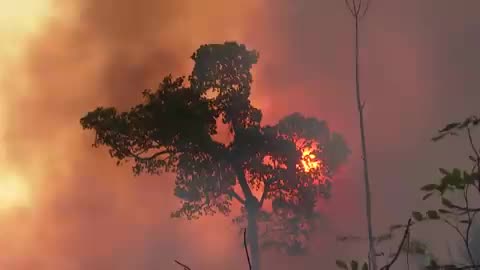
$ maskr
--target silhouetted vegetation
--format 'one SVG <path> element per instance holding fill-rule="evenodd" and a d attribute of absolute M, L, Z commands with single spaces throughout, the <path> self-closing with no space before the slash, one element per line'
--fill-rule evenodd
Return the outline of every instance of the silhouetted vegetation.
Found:
<path fill-rule="evenodd" d="M 319 214 L 315 210 L 319 198 L 329 198 L 331 181 L 335 172 L 346 160 L 350 152 L 342 136 L 329 130 L 326 122 L 297 113 L 290 114 L 274 125 L 262 125 L 262 111 L 253 106 L 250 100 L 252 78 L 251 69 L 258 60 L 258 53 L 234 42 L 201 46 L 191 57 L 195 63 L 191 76 L 174 78 L 170 75 L 164 78 L 158 89 L 143 91 L 144 102 L 125 112 L 120 112 L 114 107 L 100 107 L 86 114 L 81 120 L 82 128 L 95 131 L 95 146 L 106 146 L 111 156 L 120 164 L 130 161 L 135 175 L 143 173 L 156 174 L 171 172 L 176 173 L 175 194 L 183 204 L 171 216 L 193 219 L 218 213 L 229 216 L 234 200 L 241 206 L 241 215 L 233 221 L 248 228 L 248 237 L 253 269 L 258 270 L 260 266 L 260 247 L 273 247 L 292 255 L 303 254 L 306 250 L 306 242 L 315 227 Z M 228 128 L 228 142 L 218 140 L 220 124 Z M 313 157 L 322 161 L 307 169 L 301 162 Z M 271 212 L 266 206 L 267 201 L 271 203 Z M 307 156 L 301 154 L 306 150 L 310 151 Z"/>
<path fill-rule="evenodd" d="M 235 42 L 202 45 L 191 57 L 195 63 L 192 73 L 187 77 L 166 76 L 157 89 L 143 91 L 143 102 L 122 113 L 113 107 L 100 107 L 86 114 L 80 121 L 83 128 L 95 132 L 94 147 L 106 146 L 118 165 L 131 162 L 134 175 L 174 173 L 176 177 L 174 194 L 181 200 L 181 207 L 170 214 L 176 218 L 197 219 L 203 216 L 217 214 L 230 215 L 234 205 L 239 205 L 241 214 L 232 220 L 243 229 L 244 245 L 249 269 L 260 270 L 260 248 L 274 248 L 290 255 L 306 254 L 308 238 L 315 229 L 320 215 L 316 209 L 319 199 L 331 196 L 332 179 L 339 167 L 346 161 L 350 151 L 341 135 L 331 131 L 325 122 L 296 112 L 286 116 L 273 125 L 262 124 L 262 113 L 250 100 L 252 77 L 251 70 L 258 60 L 259 54 Z M 478 253 L 478 238 L 472 238 L 475 219 L 480 207 L 475 207 L 471 196 L 476 193 L 480 194 L 480 149 L 473 140 L 472 129 L 480 124 L 480 119 L 475 116 L 447 125 L 431 139 L 435 142 L 452 135 L 465 134 L 473 154 L 467 156 L 473 166 L 467 170 L 456 168 L 446 169 L 440 168 L 441 180 L 422 186 L 423 200 L 438 198 L 439 208 L 413 212 L 405 224 L 392 225 L 386 233 L 374 235 L 371 220 L 371 207 L 363 112 L 365 104 L 360 95 L 359 68 L 359 21 L 368 10 L 369 1 L 344 0 L 355 21 L 355 89 L 361 136 L 368 226 L 368 238 L 341 235 L 338 241 L 369 240 L 368 262 L 336 260 L 336 265 L 343 270 L 377 270 L 376 258 L 382 256 L 388 261 L 380 270 L 388 270 L 398 263 L 401 256 L 406 256 L 406 269 L 410 268 L 410 255 L 429 260 L 427 264 L 417 263 L 417 268 L 436 269 L 480 269 Z M 430 251 L 427 244 L 414 238 L 411 229 L 429 222 L 441 222 L 458 234 L 465 257 L 464 263 L 441 263 Z M 396 249 L 390 253 L 376 251 L 380 243 L 393 240 L 397 234 L 401 236 Z M 191 268 L 179 260 L 174 261 L 186 270 Z"/>
<path fill-rule="evenodd" d="M 466 135 L 471 152 L 467 159 L 472 163 L 472 167 L 467 170 L 456 168 L 449 169 L 439 168 L 441 178 L 438 182 L 425 185 L 420 190 L 425 193 L 421 199 L 425 200 L 437 197 L 441 206 L 437 209 L 432 209 L 424 211 L 413 211 L 412 216 L 407 225 L 394 225 L 390 227 L 390 232 L 385 235 L 384 239 L 392 239 L 394 231 L 401 229 L 405 229 L 404 237 L 400 243 L 396 254 L 389 254 L 392 259 L 390 263 L 381 268 L 387 270 L 395 263 L 398 258 L 398 254 L 402 251 L 407 257 L 407 264 L 408 268 L 408 256 L 414 254 L 427 255 L 427 246 L 422 243 L 410 241 L 410 226 L 417 226 L 429 222 L 440 222 L 456 232 L 462 242 L 466 260 L 462 263 L 456 263 L 452 262 L 445 264 L 440 264 L 435 257 L 429 255 L 429 263 L 421 268 L 430 269 L 446 269 L 450 270 L 469 269 L 480 269 L 480 265 L 478 255 L 478 238 L 472 239 L 472 226 L 474 225 L 475 217 L 480 211 L 480 206 L 473 206 L 473 199 L 470 197 L 475 194 L 480 195 L 480 149 L 473 140 L 472 129 L 480 124 L 480 119 L 476 116 L 471 116 L 463 121 L 451 123 L 439 130 L 437 135 L 432 138 L 434 142 L 439 141 L 449 136 L 458 136 L 461 134 Z M 342 269 L 349 269 L 353 270 L 358 269 L 358 261 L 352 261 L 350 267 L 343 261 L 337 259 L 337 266 Z M 343 237 L 339 239 L 343 241 L 354 239 L 351 237 Z M 366 262 L 363 269 L 368 269 Z M 458 198 L 460 194 L 461 199 Z"/>

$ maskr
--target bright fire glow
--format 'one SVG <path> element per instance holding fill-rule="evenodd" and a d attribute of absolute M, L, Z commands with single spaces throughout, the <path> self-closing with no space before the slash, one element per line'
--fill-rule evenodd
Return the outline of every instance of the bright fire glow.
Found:
<path fill-rule="evenodd" d="M 29 38 L 34 34 L 39 31 L 47 20 L 49 14 L 52 8 L 51 0 L 18 0 L 14 1 L 6 0 L 0 0 L 0 40 L 3 40 L 0 44 L 0 56 L 3 58 L 0 66 L 0 70 L 4 68 L 8 70 L 5 66 L 5 62 L 14 61 L 18 61 L 27 45 Z"/>
<path fill-rule="evenodd" d="M 48 14 L 52 6 L 51 0 L 20 0 L 14 1 L 4 0 L 0 0 L 0 21 L 2 24 L 0 27 L 3 31 L 13 32 L 24 31 L 35 31 L 38 27 L 38 23 L 41 18 Z"/>
<path fill-rule="evenodd" d="M 311 170 L 320 168 L 321 164 L 321 161 L 315 158 L 317 157 L 313 154 L 312 155 L 313 149 L 311 149 L 307 148 L 302 151 L 302 158 L 301 162 L 305 171 L 305 172 L 309 172 Z"/>
<path fill-rule="evenodd" d="M 30 189 L 28 185 L 25 180 L 20 176 L 16 174 L 10 173 L 0 173 L 0 210 L 4 210 L 16 208 L 24 208 L 30 206 L 31 198 Z"/>
<path fill-rule="evenodd" d="M 29 207 L 32 199 L 30 183 L 21 175 L 12 171 L 10 161 L 6 158 L 5 147 L 6 142 L 3 137 L 6 133 L 9 126 L 9 122 L 12 117 L 8 115 L 13 108 L 10 106 L 19 93 L 24 91 L 25 86 L 29 84 L 23 65 L 30 40 L 43 29 L 53 13 L 53 0 L 0 0 L 0 59 L 2 59 L 0 66 L 0 176 L 0 211 L 4 211 L 10 209 Z M 27 168 L 22 168 L 23 172 Z M 6 92 L 4 89 L 10 89 Z"/>

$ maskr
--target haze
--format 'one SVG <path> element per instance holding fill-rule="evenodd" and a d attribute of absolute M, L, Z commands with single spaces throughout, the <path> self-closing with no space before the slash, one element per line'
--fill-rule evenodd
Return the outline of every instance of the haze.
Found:
<path fill-rule="evenodd" d="M 247 269 L 237 228 L 230 223 L 230 219 L 218 216 L 194 222 L 170 219 L 169 214 L 178 204 L 172 193 L 172 176 L 134 178 L 129 167 L 117 167 L 106 151 L 92 150 L 93 135 L 82 131 L 78 121 L 82 114 L 97 106 L 110 105 L 126 108 L 138 102 L 142 89 L 155 87 L 170 71 L 179 76 L 188 73 L 192 64 L 188 56 L 201 44 L 234 40 L 260 51 L 260 60 L 255 70 L 253 100 L 264 112 L 267 124 L 295 111 L 327 120 L 332 128 L 345 135 L 353 153 L 347 167 L 335 182 L 332 199 L 322 206 L 328 221 L 314 240 L 310 257 L 291 258 L 272 253 L 264 256 L 264 266 L 269 269 L 305 269 L 321 265 L 334 270 L 334 257 L 364 256 L 366 245 L 346 245 L 335 242 L 336 234 L 351 233 L 365 236 L 364 203 L 359 150 L 358 124 L 353 91 L 353 24 L 342 0 L 205 0 L 136 0 L 66 0 L 0 0 L 0 188 L 9 192 L 0 192 L 0 268 L 13 270 L 75 269 L 180 269 L 172 260 L 178 259 L 197 269 Z M 457 1 L 439 0 L 373 0 L 368 16 L 362 22 L 361 58 L 363 87 L 366 107 L 367 142 L 369 147 L 375 229 L 380 232 L 393 223 L 405 222 L 412 209 L 423 205 L 418 187 L 438 178 L 438 167 L 463 166 L 468 161 L 461 158 L 469 150 L 461 138 L 433 145 L 429 138 L 444 124 L 478 112 L 480 47 L 480 2 L 472 0 Z M 446 254 L 446 243 L 426 237 L 441 256 Z"/>

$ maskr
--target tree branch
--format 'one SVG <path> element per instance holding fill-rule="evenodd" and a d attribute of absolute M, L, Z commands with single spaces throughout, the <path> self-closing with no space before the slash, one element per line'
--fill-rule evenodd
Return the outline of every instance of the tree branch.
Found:
<path fill-rule="evenodd" d="M 409 234 L 410 228 L 412 224 L 412 222 L 411 218 L 409 218 L 404 234 L 400 244 L 395 255 L 391 262 L 381 268 L 380 270 L 389 270 L 390 268 L 395 262 L 398 258 L 401 252 L 403 246 Z"/>
<path fill-rule="evenodd" d="M 474 216 L 475 216 L 476 212 L 472 214 L 471 212 L 467 212 L 468 219 L 468 223 L 465 235 L 464 245 L 465 244 L 470 261 L 472 264 L 476 264 L 472 254 L 470 247 L 470 232 Z M 465 205 L 467 209 L 469 206 L 469 202 L 468 195 L 469 187 L 468 184 L 464 190 L 464 195 Z M 478 270 L 478 268 L 474 268 L 476 269 Z"/>
<path fill-rule="evenodd" d="M 184 268 L 184 270 L 191 270 L 191 268 L 184 264 L 176 260 L 173 261 Z"/>
<path fill-rule="evenodd" d="M 160 151 L 155 153 L 150 156 L 144 157 L 142 157 L 138 154 L 134 154 L 133 152 L 129 151 L 133 158 L 143 161 L 147 161 L 152 160 L 162 155 L 170 153 L 170 151 L 166 151 L 166 150 L 164 151 Z"/>
<path fill-rule="evenodd" d="M 475 154 L 476 157 L 475 162 L 476 166 L 473 168 L 477 168 L 475 169 L 480 170 L 480 154 L 475 145 L 473 141 L 473 139 L 471 133 L 470 127 L 467 127 L 467 131 L 468 137 L 470 144 L 470 145 L 472 149 Z M 480 193 L 480 182 L 477 188 L 477 189 Z M 480 179 L 476 179 L 479 181 L 480 181 Z"/>
<path fill-rule="evenodd" d="M 354 19 L 354 34 L 355 78 L 355 93 L 357 105 L 360 129 L 361 149 L 362 153 L 365 194 L 366 213 L 367 221 L 367 226 L 369 241 L 369 261 L 368 265 L 370 269 L 377 270 L 377 264 L 375 246 L 373 238 L 372 212 L 371 207 L 371 196 L 369 174 L 368 167 L 366 143 L 366 139 L 364 121 L 363 108 L 361 96 L 360 85 L 359 40 L 359 17 L 362 1 L 357 5 L 357 0 L 352 0 L 352 4 L 350 4 L 349 0 L 346 0 L 345 2 Z"/>
<path fill-rule="evenodd" d="M 245 204 L 245 200 L 243 198 L 242 199 L 240 195 L 233 190 L 230 190 L 229 193 L 231 195 L 238 201 L 243 204 Z"/>
<path fill-rule="evenodd" d="M 259 202 L 260 207 L 262 207 L 265 200 L 268 192 L 269 192 L 269 186 L 265 186 L 261 198 Z"/>
<path fill-rule="evenodd" d="M 351 13 L 352 16 L 356 16 L 355 13 L 354 9 L 351 7 L 349 0 L 345 0 L 345 3 L 347 7 Z"/>
<path fill-rule="evenodd" d="M 477 160 L 477 164 L 479 164 L 480 162 L 480 154 L 475 145 L 473 141 L 473 139 L 471 134 L 471 130 L 468 126 L 467 128 L 467 132 L 470 144 L 471 147 L 476 156 Z"/>
<path fill-rule="evenodd" d="M 252 267 L 249 254 L 248 250 L 246 237 L 247 229 L 244 229 L 243 237 L 244 239 L 243 238 L 245 252 L 246 254 L 247 260 L 249 267 L 250 270 L 252 269 Z"/>
<path fill-rule="evenodd" d="M 243 238 L 243 242 L 246 255 L 249 268 L 249 270 L 252 270 L 252 267 L 248 250 L 247 239 L 246 235 L 247 233 L 247 229 L 244 229 Z M 184 270 L 190 270 L 192 269 L 188 266 L 182 263 L 177 260 L 174 260 L 174 262 L 182 267 L 183 267 Z"/>
<path fill-rule="evenodd" d="M 364 0 L 359 0 L 357 5 L 357 0 L 349 0 L 345 0 L 345 4 L 349 10 L 351 14 L 355 19 L 359 19 L 363 18 L 366 14 L 370 6 L 370 1 L 372 0 L 365 0 L 366 4 L 366 5 L 362 12 L 362 5 L 364 2 Z"/>
<path fill-rule="evenodd" d="M 463 207 L 455 204 L 450 202 L 449 207 L 457 210 L 461 210 L 464 211 L 460 214 L 465 214 L 471 212 L 469 213 L 476 212 L 480 212 L 480 208 L 475 208 Z"/>
<path fill-rule="evenodd" d="M 250 199 L 254 199 L 255 197 L 252 193 L 252 192 L 247 182 L 247 180 L 245 176 L 245 174 L 241 166 L 236 166 L 235 171 L 236 169 L 237 174 L 237 178 L 240 186 L 245 197 L 245 201 L 247 201 Z"/>
<path fill-rule="evenodd" d="M 372 0 L 366 0 L 366 6 L 363 12 L 360 16 L 360 18 L 363 18 L 366 14 L 370 6 L 370 1 Z"/>
<path fill-rule="evenodd" d="M 407 247 L 406 258 L 407 270 L 410 270 L 409 253 L 410 255 L 410 232 L 408 232 L 407 235 Z"/>
<path fill-rule="evenodd" d="M 275 180 L 275 178 L 271 178 L 266 181 L 265 180 L 264 189 L 259 203 L 260 207 L 262 207 L 267 195 L 270 190 L 270 186 Z"/>

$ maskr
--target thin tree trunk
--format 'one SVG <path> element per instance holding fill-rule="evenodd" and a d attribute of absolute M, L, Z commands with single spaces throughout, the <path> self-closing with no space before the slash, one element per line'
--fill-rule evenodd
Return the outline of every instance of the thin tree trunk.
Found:
<path fill-rule="evenodd" d="M 356 93 L 357 107 L 359 115 L 360 130 L 361 140 L 362 156 L 364 171 L 364 181 L 366 197 L 366 210 L 369 244 L 369 259 L 370 269 L 377 270 L 376 259 L 376 254 L 374 238 L 373 233 L 372 223 L 371 200 L 370 184 L 369 179 L 367 156 L 366 143 L 366 138 L 365 133 L 363 111 L 365 105 L 361 100 L 360 90 L 359 61 L 359 18 L 358 13 L 355 17 L 355 73 Z"/>
<path fill-rule="evenodd" d="M 373 233 L 372 222 L 371 199 L 370 185 L 369 178 L 367 156 L 366 141 L 363 112 L 365 104 L 361 99 L 360 84 L 360 79 L 359 72 L 360 74 L 359 59 L 359 21 L 367 12 L 369 8 L 370 0 L 345 0 L 345 3 L 355 21 L 355 79 L 356 97 L 360 128 L 362 155 L 364 174 L 364 180 L 366 199 L 366 210 L 369 246 L 369 269 L 373 270 L 377 270 L 375 245 Z"/>
<path fill-rule="evenodd" d="M 247 207 L 248 222 L 247 233 L 248 240 L 250 251 L 250 255 L 252 267 L 252 270 L 260 270 L 260 254 L 258 234 L 258 230 L 257 217 L 258 209 L 251 207 Z"/>

